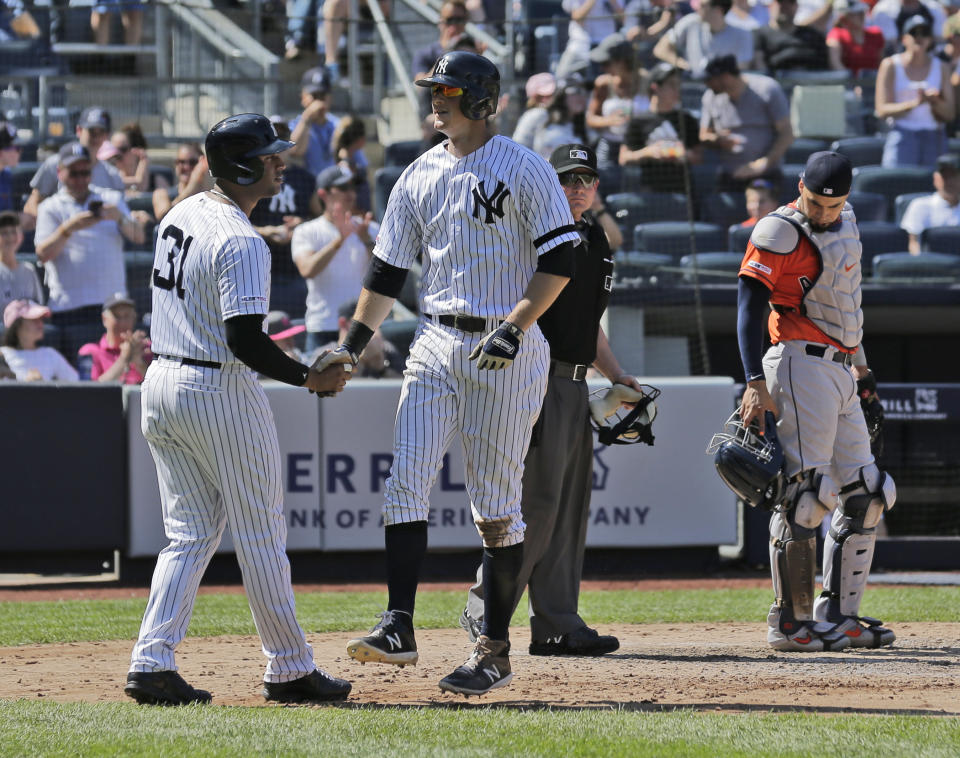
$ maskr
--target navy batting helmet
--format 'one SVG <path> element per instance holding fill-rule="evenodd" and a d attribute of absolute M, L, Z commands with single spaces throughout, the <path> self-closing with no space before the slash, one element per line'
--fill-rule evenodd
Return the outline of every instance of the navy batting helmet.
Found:
<path fill-rule="evenodd" d="M 784 499 L 787 481 L 784 472 L 785 457 L 776 435 L 776 421 L 772 413 L 767 410 L 765 418 L 765 431 L 762 437 L 757 434 L 754 427 L 744 427 L 737 411 L 725 422 L 724 431 L 714 435 L 706 452 L 714 455 L 714 461 L 718 474 L 732 491 L 749 505 L 772 510 L 781 504 Z"/>
<path fill-rule="evenodd" d="M 263 175 L 263 164 L 257 157 L 281 152 L 293 147 L 295 143 L 280 139 L 270 120 L 261 114 L 244 113 L 231 116 L 221 121 L 211 128 L 206 138 L 205 149 L 210 174 L 214 177 L 227 180 L 242 185 L 255 184 Z"/>
<path fill-rule="evenodd" d="M 415 82 L 418 86 L 429 87 L 436 84 L 462 88 L 463 94 L 460 100 L 460 110 L 470 120 L 481 120 L 495 113 L 500 91 L 500 73 L 492 62 L 481 55 L 465 51 L 453 51 L 444 54 L 437 60 L 428 76 Z"/>

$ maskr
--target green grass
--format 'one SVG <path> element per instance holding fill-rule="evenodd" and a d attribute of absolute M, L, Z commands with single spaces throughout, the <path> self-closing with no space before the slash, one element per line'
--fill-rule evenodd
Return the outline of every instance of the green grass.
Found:
<path fill-rule="evenodd" d="M 267 708 L 188 707 L 173 709 L 143 708 L 130 704 L 76 705 L 19 701 L 0 703 L 0 750 L 5 755 L 137 756 L 372 755 L 421 756 L 617 756 L 669 758 L 793 758 L 830 755 L 912 758 L 955 757 L 960 749 L 960 720 L 899 715 L 858 717 L 757 713 L 723 714 L 688 711 L 533 710 L 481 707 L 441 708 Z"/>
<path fill-rule="evenodd" d="M 625 590 L 584 592 L 581 597 L 581 614 L 593 624 L 624 623 L 681 623 L 758 622 L 764 620 L 772 598 L 772 589 L 722 589 L 714 590 L 642 591 Z M 104 600 L 68 600 L 53 602 L 0 602 L 0 646 L 47 642 L 97 641 L 135 638 L 146 602 L 142 597 Z M 862 608 L 863 613 L 881 618 L 886 622 L 921 621 L 960 622 L 960 587 L 912 587 L 868 588 Z M 297 595 L 298 617 L 308 633 L 357 630 L 371 627 L 387 599 L 383 593 L 337 593 L 302 593 Z M 192 637 L 256 633 L 244 594 L 199 595 L 189 633 Z M 465 601 L 465 592 L 422 592 L 418 595 L 417 622 L 418 628 L 440 628 L 454 626 Z M 522 602 L 513 621 L 516 626 L 526 624 L 526 603 Z"/>

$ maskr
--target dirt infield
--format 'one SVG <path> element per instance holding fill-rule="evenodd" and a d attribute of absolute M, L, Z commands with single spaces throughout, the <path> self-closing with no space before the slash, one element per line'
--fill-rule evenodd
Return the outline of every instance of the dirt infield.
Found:
<path fill-rule="evenodd" d="M 528 629 L 512 629 L 514 681 L 510 686 L 467 702 L 472 705 L 501 704 L 508 707 L 667 709 L 677 707 L 731 711 L 765 710 L 837 713 L 887 713 L 960 714 L 960 623 L 907 623 L 894 625 L 899 637 L 892 649 L 818 654 L 784 654 L 766 647 L 763 624 L 705 625 L 655 624 L 604 626 L 602 631 L 619 635 L 622 648 L 612 655 L 594 659 L 532 657 L 527 654 Z M 43 698 L 64 702 L 120 702 L 132 640 L 102 642 L 34 645 L 0 649 L 0 699 Z M 310 635 L 317 661 L 331 672 L 350 679 L 354 686 L 349 705 L 464 705 L 464 699 L 440 692 L 436 683 L 464 660 L 470 647 L 462 630 L 419 630 L 420 664 L 402 669 L 378 664 L 359 665 L 345 655 L 346 633 Z M 187 638 L 177 651 L 180 670 L 193 685 L 212 691 L 216 705 L 264 706 L 259 691 L 264 662 L 257 637 Z"/>

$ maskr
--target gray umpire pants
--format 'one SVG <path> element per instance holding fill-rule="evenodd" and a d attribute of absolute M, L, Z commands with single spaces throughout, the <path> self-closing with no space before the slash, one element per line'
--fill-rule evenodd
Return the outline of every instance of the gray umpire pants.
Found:
<path fill-rule="evenodd" d="M 517 593 L 512 606 L 516 609 L 525 588 L 529 586 L 529 610 L 532 639 L 545 640 L 565 634 L 586 625 L 577 612 L 593 474 L 593 433 L 589 419 L 588 390 L 585 382 L 551 376 L 541 411 L 526 458 L 522 484 L 521 510 L 526 524 L 522 564 L 517 580 Z M 480 622 L 484 617 L 482 567 L 477 571 L 477 582 L 468 592 L 467 613 Z"/>

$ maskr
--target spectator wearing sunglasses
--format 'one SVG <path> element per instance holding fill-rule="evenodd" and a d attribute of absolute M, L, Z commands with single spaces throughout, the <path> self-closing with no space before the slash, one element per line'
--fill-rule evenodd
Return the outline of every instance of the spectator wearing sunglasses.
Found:
<path fill-rule="evenodd" d="M 428 76 L 435 62 L 446 52 L 453 50 L 456 43 L 465 33 L 466 25 L 471 19 L 467 5 L 459 0 L 449 0 L 441 6 L 438 22 L 438 40 L 419 49 L 414 53 L 411 70 L 415 74 L 414 81 Z M 424 117 L 431 111 L 429 90 L 420 93 L 420 118 Z"/>
<path fill-rule="evenodd" d="M 122 191 L 93 185 L 91 181 L 92 159 L 89 150 L 77 141 L 63 146 L 58 155 L 58 179 L 62 189 L 39 205 L 35 237 L 37 257 L 44 265 L 49 295 L 48 304 L 52 312 L 51 322 L 58 330 L 60 352 L 74 360 L 80 345 L 99 339 L 102 326 L 101 312 L 103 303 L 114 293 L 126 291 L 123 251 L 123 238 L 140 245 L 144 242 L 143 211 L 131 212 L 125 203 Z"/>
<path fill-rule="evenodd" d="M 168 188 L 157 188 L 153 193 L 153 203 L 154 215 L 158 222 L 177 203 L 197 193 L 212 188 L 213 182 L 209 175 L 207 162 L 198 143 L 181 143 L 178 149 L 175 164 L 176 185 Z"/>
<path fill-rule="evenodd" d="M 94 186 L 124 191 L 125 187 L 122 176 L 116 168 L 108 163 L 97 159 L 98 151 L 106 140 L 111 130 L 111 118 L 109 112 L 99 107 L 89 107 L 82 112 L 76 127 L 76 139 L 89 153 L 92 173 L 91 182 Z M 24 216 L 23 220 L 24 230 L 33 230 L 41 201 L 55 194 L 60 187 L 58 178 L 59 174 L 58 155 L 54 154 L 47 158 L 39 168 L 30 182 L 31 192 L 23 208 Z"/>
<path fill-rule="evenodd" d="M 887 135 L 881 164 L 886 167 L 915 166 L 935 168 L 939 156 L 946 152 L 947 140 L 944 124 L 955 116 L 955 101 L 948 65 L 931 54 L 934 43 L 931 26 L 926 16 L 918 14 L 904 22 L 902 38 L 903 52 L 887 57 L 881 62 L 876 83 L 876 112 L 878 117 L 887 119 L 890 128 Z"/>
<path fill-rule="evenodd" d="M 946 15 L 941 5 L 933 0 L 878 0 L 869 13 L 870 23 L 880 28 L 888 44 L 895 45 L 904 33 L 905 23 L 915 15 L 922 15 L 938 38 L 941 34 Z"/>
<path fill-rule="evenodd" d="M 121 173 L 128 195 L 133 195 L 150 190 L 150 162 L 148 157 L 146 140 L 138 124 L 132 121 L 112 134 L 109 140 L 104 142 L 97 154 L 98 160 L 110 162 Z M 158 186 L 167 186 L 167 180 L 158 174 Z"/>

